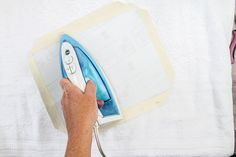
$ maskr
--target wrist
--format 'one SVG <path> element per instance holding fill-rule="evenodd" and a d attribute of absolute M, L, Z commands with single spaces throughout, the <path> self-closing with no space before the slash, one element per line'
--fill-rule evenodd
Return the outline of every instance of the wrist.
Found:
<path fill-rule="evenodd" d="M 73 139 L 80 139 L 84 137 L 86 137 L 90 135 L 92 135 L 93 127 L 92 125 L 83 125 L 81 122 L 80 125 L 77 127 L 70 128 L 70 130 L 68 127 L 68 140 Z"/>
<path fill-rule="evenodd" d="M 78 153 L 81 157 L 84 156 L 90 156 L 91 145 L 92 141 L 92 128 L 85 128 L 81 129 L 76 130 L 78 131 L 68 133 L 68 140 L 67 144 L 66 157 L 71 157 L 78 156 Z M 76 154 L 77 155 L 72 155 L 72 154 Z M 82 155 L 82 154 L 86 154 L 87 155 Z"/>

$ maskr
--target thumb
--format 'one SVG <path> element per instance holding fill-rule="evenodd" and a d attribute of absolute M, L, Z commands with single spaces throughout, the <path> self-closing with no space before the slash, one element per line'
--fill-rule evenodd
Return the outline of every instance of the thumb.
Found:
<path fill-rule="evenodd" d="M 96 95 L 96 86 L 93 82 L 92 80 L 89 80 L 86 85 L 85 92 L 85 94 L 94 95 Z"/>

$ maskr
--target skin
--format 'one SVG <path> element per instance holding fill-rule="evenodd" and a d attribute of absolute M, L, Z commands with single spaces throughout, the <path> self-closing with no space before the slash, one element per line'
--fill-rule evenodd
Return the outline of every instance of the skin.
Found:
<path fill-rule="evenodd" d="M 97 119 L 97 114 L 98 110 L 97 105 L 102 108 L 104 102 L 96 99 L 96 86 L 92 81 L 88 81 L 84 92 L 81 91 L 77 86 L 73 85 L 70 81 L 66 79 L 61 79 L 60 84 L 64 92 L 61 101 L 63 111 L 67 129 L 68 135 L 68 139 L 65 157 L 91 157 L 91 151 L 92 135 L 93 127 Z"/>

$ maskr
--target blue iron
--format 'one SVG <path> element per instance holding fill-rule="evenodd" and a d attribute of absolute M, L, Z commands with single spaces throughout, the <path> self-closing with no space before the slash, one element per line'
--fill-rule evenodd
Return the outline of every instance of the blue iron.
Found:
<path fill-rule="evenodd" d="M 118 105 L 117 100 L 113 93 L 112 89 L 105 75 L 99 65 L 95 61 L 86 49 L 77 41 L 68 35 L 65 34 L 61 36 L 60 45 L 61 45 L 60 52 L 60 61 L 61 71 L 63 78 L 68 78 L 73 83 L 79 87 L 83 92 L 86 85 L 87 80 L 92 80 L 96 85 L 96 95 L 98 100 L 103 100 L 104 104 L 102 108 L 99 108 L 99 112 L 98 123 L 102 124 L 118 120 L 122 118 L 120 110 Z"/>

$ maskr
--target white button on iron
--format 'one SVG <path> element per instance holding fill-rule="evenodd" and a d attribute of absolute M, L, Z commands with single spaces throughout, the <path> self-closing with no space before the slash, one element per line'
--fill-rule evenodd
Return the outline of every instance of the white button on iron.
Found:
<path fill-rule="evenodd" d="M 73 61 L 73 57 L 69 55 L 67 55 L 66 57 L 65 55 L 65 60 L 66 64 L 71 64 Z"/>
<path fill-rule="evenodd" d="M 69 67 L 71 71 L 72 74 L 76 72 L 76 65 L 72 63 L 72 64 L 69 65 Z"/>
<path fill-rule="evenodd" d="M 72 74 L 71 70 L 69 66 L 66 66 L 65 68 L 67 73 L 70 74 Z"/>

